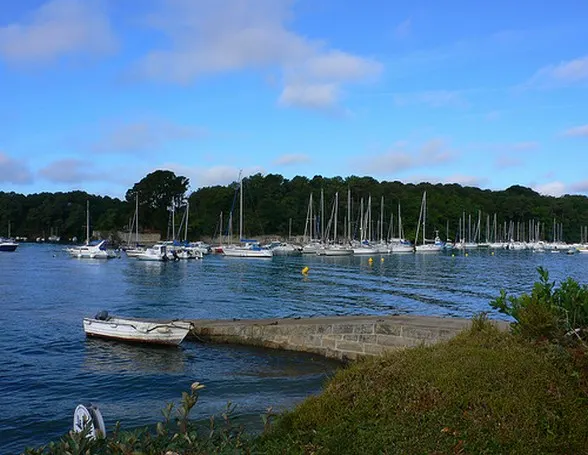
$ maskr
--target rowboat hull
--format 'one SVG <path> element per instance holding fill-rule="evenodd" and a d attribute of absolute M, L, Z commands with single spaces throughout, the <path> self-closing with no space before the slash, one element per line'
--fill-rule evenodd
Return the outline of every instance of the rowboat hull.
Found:
<path fill-rule="evenodd" d="M 146 343 L 164 345 L 176 346 L 180 344 L 190 331 L 190 324 L 182 321 L 168 321 L 162 322 L 143 320 L 125 319 L 112 317 L 105 320 L 101 320 L 93 318 L 83 318 L 83 324 L 84 330 L 87 336 L 118 340 L 129 342 Z"/>

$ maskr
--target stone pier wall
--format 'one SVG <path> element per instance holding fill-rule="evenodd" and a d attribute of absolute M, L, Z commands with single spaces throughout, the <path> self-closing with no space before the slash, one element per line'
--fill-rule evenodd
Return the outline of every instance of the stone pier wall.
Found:
<path fill-rule="evenodd" d="M 469 319 L 416 316 L 356 316 L 322 317 L 299 319 L 289 319 L 236 320 L 232 321 L 218 320 L 190 320 L 193 325 L 192 336 L 203 342 L 242 344 L 315 353 L 343 360 L 352 360 L 364 356 L 378 355 L 390 350 L 424 344 L 427 345 L 451 338 L 471 324 Z M 507 324 L 503 322 L 495 322 L 499 327 L 506 328 Z"/>

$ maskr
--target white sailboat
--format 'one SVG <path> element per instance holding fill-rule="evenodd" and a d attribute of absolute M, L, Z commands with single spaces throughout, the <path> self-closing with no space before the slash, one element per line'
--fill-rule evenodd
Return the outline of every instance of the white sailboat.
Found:
<path fill-rule="evenodd" d="M 404 233 L 402 224 L 401 211 L 400 204 L 398 204 L 398 229 L 399 227 L 398 235 L 399 237 L 395 239 L 391 239 L 391 253 L 395 254 L 398 253 L 414 253 L 414 247 L 409 241 L 404 238 Z"/>
<path fill-rule="evenodd" d="M 331 217 L 328 223 L 325 237 L 325 241 L 319 249 L 317 249 L 316 254 L 320 256 L 345 256 L 353 254 L 353 249 L 344 245 L 338 244 L 337 229 L 338 207 L 338 192 L 335 195 Z M 330 243 L 328 239 L 330 232 L 330 228 L 334 223 L 334 228 L 333 243 Z"/>
<path fill-rule="evenodd" d="M 437 232 L 433 243 L 427 243 L 425 232 L 426 220 L 426 190 L 423 195 L 423 196 L 419 218 L 419 222 L 417 225 L 417 230 L 415 238 L 415 252 L 420 253 L 441 252 L 443 248 L 443 243 L 440 239 Z M 422 239 L 423 243 L 420 245 L 417 244 L 418 240 L 419 231 L 421 224 L 422 220 Z"/>
<path fill-rule="evenodd" d="M 86 244 L 81 246 L 77 246 L 66 248 L 66 252 L 72 257 L 86 259 L 110 259 L 116 257 L 116 253 L 112 250 L 106 248 L 106 241 L 103 240 L 95 244 L 90 244 L 90 230 L 89 207 L 89 201 L 87 201 L 86 220 Z"/>
<path fill-rule="evenodd" d="M 134 226 L 135 230 L 135 248 L 128 248 L 124 251 L 128 257 L 136 257 L 141 254 L 145 253 L 145 248 L 139 246 L 139 231 L 138 233 L 139 217 L 138 192 L 136 196 L 135 212 L 131 226 L 131 231 Z M 131 245 L 131 233 L 129 231 L 129 236 L 127 244 Z"/>
<path fill-rule="evenodd" d="M 273 257 L 273 251 L 270 249 L 261 247 L 258 241 L 254 240 L 248 240 L 243 238 L 243 185 L 242 178 L 240 175 L 240 182 L 239 186 L 240 196 L 240 209 L 239 213 L 240 217 L 239 232 L 239 237 L 242 244 L 238 246 L 230 245 L 223 247 L 223 254 L 228 257 L 266 258 L 270 258 Z"/>
<path fill-rule="evenodd" d="M 355 240 L 352 244 L 353 255 L 374 255 L 379 253 L 370 243 L 370 239 L 368 239 L 368 234 L 371 217 L 371 194 L 368 198 L 368 206 L 365 215 L 363 209 L 363 198 L 361 199 L 360 206 L 360 238 L 359 242 Z"/>

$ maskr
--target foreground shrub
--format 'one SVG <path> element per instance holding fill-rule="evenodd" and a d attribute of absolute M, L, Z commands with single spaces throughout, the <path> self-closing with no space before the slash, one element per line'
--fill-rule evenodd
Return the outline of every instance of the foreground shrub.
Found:
<path fill-rule="evenodd" d="M 503 289 L 499 297 L 490 303 L 492 307 L 512 317 L 515 321 L 513 325 L 514 332 L 519 334 L 526 338 L 538 340 L 543 339 L 565 345 L 571 345 L 579 343 L 585 345 L 586 334 L 588 333 L 588 287 L 579 285 L 575 280 L 569 278 L 562 282 L 560 287 L 556 288 L 554 282 L 550 282 L 548 271 L 539 266 L 540 280 L 534 284 L 531 294 L 523 294 L 519 296 L 509 296 Z"/>
<path fill-rule="evenodd" d="M 284 415 L 273 430 L 258 441 L 256 447 L 257 453 L 374 454 L 378 453 L 399 454 L 460 453 L 491 454 L 588 453 L 588 402 L 580 386 L 580 379 L 568 352 L 555 346 L 540 347 L 508 333 L 501 332 L 488 322 L 478 321 L 471 330 L 444 344 L 398 351 L 381 357 L 361 361 L 338 373 L 321 396 L 310 398 L 293 411 Z"/>
<path fill-rule="evenodd" d="M 231 415 L 234 408 L 229 402 L 226 410 L 222 415 L 222 422 L 219 427 L 212 416 L 208 427 L 198 426 L 189 420 L 190 413 L 197 402 L 199 391 L 205 386 L 194 382 L 189 393 L 185 392 L 173 418 L 174 404 L 169 404 L 163 411 L 164 421 L 157 424 L 154 430 L 145 427 L 134 431 L 121 431 L 118 424 L 113 434 L 92 439 L 88 437 L 89 426 L 79 433 L 71 431 L 58 442 L 54 442 L 40 448 L 24 450 L 26 455 L 130 455 L 143 454 L 147 455 L 208 454 L 242 454 L 250 453 L 248 447 L 249 439 L 245 436 L 242 427 L 234 427 L 231 422 Z"/>

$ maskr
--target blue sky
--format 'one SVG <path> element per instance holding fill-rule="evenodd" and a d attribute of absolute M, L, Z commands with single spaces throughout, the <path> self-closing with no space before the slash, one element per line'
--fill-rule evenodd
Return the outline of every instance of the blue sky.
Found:
<path fill-rule="evenodd" d="M 544 194 L 588 194 L 588 5 L 585 1 L 531 2 L 416 1 L 399 5 L 390 1 L 284 0 L 0 0 L 0 190 L 27 193 L 78 189 L 122 198 L 126 190 L 152 170 L 168 169 L 190 178 L 192 189 L 235 181 L 239 173 L 278 173 L 287 177 L 369 175 L 379 180 L 451 182 L 500 190 L 514 184 L 529 186 Z"/>

